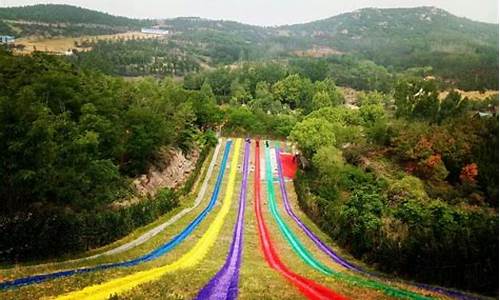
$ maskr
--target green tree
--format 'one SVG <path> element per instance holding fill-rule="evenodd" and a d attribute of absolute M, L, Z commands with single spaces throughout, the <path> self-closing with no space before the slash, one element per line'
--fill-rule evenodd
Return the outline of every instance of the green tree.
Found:
<path fill-rule="evenodd" d="M 202 85 L 200 91 L 201 96 L 205 99 L 203 100 L 209 102 L 214 102 L 215 104 L 215 97 L 214 93 L 210 84 L 207 80 L 205 80 Z"/>
<path fill-rule="evenodd" d="M 463 98 L 459 92 L 455 91 L 451 91 L 440 103 L 439 110 L 437 116 L 437 122 L 440 123 L 449 118 L 454 117 L 461 117 L 464 112 L 466 107 L 468 106 L 467 101 L 468 103 L 468 98 Z"/>
<path fill-rule="evenodd" d="M 205 82 L 202 87 L 200 91 L 192 94 L 190 98 L 192 102 L 193 109 L 196 116 L 196 123 L 199 128 L 204 129 L 212 128 L 213 129 L 222 123 L 223 117 L 223 113 L 220 109 L 216 102 L 215 96 L 213 93 L 209 83 Z"/>
<path fill-rule="evenodd" d="M 386 113 L 384 107 L 380 104 L 368 104 L 362 106 L 359 111 L 361 119 L 362 119 L 364 125 L 368 127 L 372 126 L 377 123 L 384 122 L 386 119 Z"/>
<path fill-rule="evenodd" d="M 342 151 L 333 146 L 324 146 L 319 148 L 317 152 L 313 155 L 312 161 L 314 168 L 318 171 L 321 176 L 329 178 L 329 183 L 337 183 L 340 177 L 340 174 L 344 166 L 344 160 L 342 155 Z"/>
<path fill-rule="evenodd" d="M 250 107 L 254 110 L 259 110 L 265 112 L 269 112 L 275 114 L 283 111 L 283 106 L 279 100 L 275 100 L 270 90 L 269 84 L 266 82 L 259 82 L 256 87 L 255 94 L 255 98 L 249 103 Z"/>
<path fill-rule="evenodd" d="M 272 91 L 276 99 L 282 103 L 287 105 L 293 109 L 298 108 L 302 108 L 307 110 L 310 108 L 313 88 L 313 86 L 309 79 L 305 79 L 301 78 L 298 74 L 290 75 L 273 85 Z"/>
<path fill-rule="evenodd" d="M 355 126 L 360 125 L 362 121 L 360 117 L 359 111 L 357 110 L 350 109 L 346 107 L 326 107 L 313 112 L 309 114 L 306 118 L 321 118 L 326 120 L 331 123 L 339 123 L 343 125 L 350 126 Z"/>
<path fill-rule="evenodd" d="M 332 101 L 328 93 L 324 91 L 318 91 L 314 96 L 312 100 L 312 104 L 313 110 L 322 109 L 320 108 L 328 107 L 332 106 Z"/>
<path fill-rule="evenodd" d="M 245 104 L 250 101 L 251 97 L 251 94 L 247 91 L 246 87 L 237 80 L 233 80 L 232 84 L 231 85 L 231 93 L 230 91 L 231 102 L 233 105 L 236 104 Z"/>
<path fill-rule="evenodd" d="M 360 107 L 361 106 L 371 104 L 376 104 L 383 105 L 385 106 L 389 104 L 391 100 L 389 95 L 385 94 L 381 92 L 377 91 L 363 92 L 363 91 L 358 93 L 357 97 L 357 101 Z"/>
<path fill-rule="evenodd" d="M 242 106 L 238 106 L 234 107 L 230 107 L 226 114 L 226 122 L 224 128 L 228 132 L 238 134 L 262 134 L 265 129 L 264 125 L 259 119 L 251 110 L 246 107 Z"/>
<path fill-rule="evenodd" d="M 297 123 L 290 134 L 290 139 L 296 143 L 301 151 L 308 157 L 311 158 L 321 146 L 334 145 L 336 141 L 334 133 L 333 134 L 334 126 L 324 119 L 312 118 L 307 118 L 301 122 Z"/>
<path fill-rule="evenodd" d="M 440 103 L 439 101 L 437 87 L 434 81 L 414 80 L 410 80 L 408 81 L 404 80 L 397 83 L 395 94 L 396 116 L 401 117 L 416 119 L 426 120 L 430 122 L 436 122 L 438 114 Z"/>
<path fill-rule="evenodd" d="M 335 106 L 340 105 L 344 103 L 344 96 L 343 94 L 335 84 L 335 83 L 332 78 L 328 78 L 321 81 L 316 81 L 314 84 L 314 89 L 316 93 L 321 92 L 327 93 L 330 100 L 332 106 Z"/>

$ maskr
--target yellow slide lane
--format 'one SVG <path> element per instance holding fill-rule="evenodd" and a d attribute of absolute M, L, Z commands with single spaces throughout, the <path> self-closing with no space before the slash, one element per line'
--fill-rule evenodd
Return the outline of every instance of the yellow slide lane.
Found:
<path fill-rule="evenodd" d="M 167 273 L 183 269 L 192 267 L 200 263 L 210 249 L 215 243 L 218 235 L 224 223 L 225 218 L 230 211 L 235 185 L 239 155 L 241 144 L 241 139 L 237 139 L 232 157 L 228 182 L 221 209 L 205 233 L 190 251 L 185 254 L 178 260 L 168 265 L 138 272 L 100 284 L 87 287 L 81 290 L 69 293 L 56 298 L 57 299 L 106 299 L 112 294 L 117 294 L 122 293 L 146 282 L 157 280 Z"/>

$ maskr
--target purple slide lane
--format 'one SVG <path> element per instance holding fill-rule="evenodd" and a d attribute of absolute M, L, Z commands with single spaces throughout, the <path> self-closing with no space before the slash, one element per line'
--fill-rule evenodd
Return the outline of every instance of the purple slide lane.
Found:
<path fill-rule="evenodd" d="M 250 140 L 246 140 L 245 145 L 243 171 L 243 175 L 239 198 L 239 208 L 238 215 L 234 230 L 232 243 L 225 263 L 219 271 L 200 291 L 196 298 L 197 299 L 236 299 L 238 294 L 238 288 L 241 259 L 243 244 L 243 230 L 247 193 L 247 189 L 248 169 L 250 153 Z"/>
<path fill-rule="evenodd" d="M 343 258 L 339 256 L 329 247 L 305 225 L 293 211 L 290 205 L 286 189 L 283 173 L 280 157 L 280 148 L 277 142 L 275 148 L 279 182 L 281 193 L 282 193 L 284 206 L 287 213 L 313 242 L 319 248 L 333 260 L 347 269 L 374 277 L 381 277 L 387 279 L 393 279 L 382 274 L 375 273 L 364 270 L 359 267 L 352 264 Z M 471 295 L 450 289 L 432 286 L 426 284 L 402 282 L 421 288 L 444 294 L 451 297 L 459 299 L 479 299 Z"/>

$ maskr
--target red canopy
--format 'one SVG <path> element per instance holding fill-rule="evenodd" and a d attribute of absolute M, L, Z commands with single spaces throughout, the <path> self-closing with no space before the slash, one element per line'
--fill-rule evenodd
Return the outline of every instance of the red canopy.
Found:
<path fill-rule="evenodd" d="M 298 163 L 294 155 L 289 153 L 282 153 L 284 152 L 280 153 L 280 158 L 283 170 L 283 175 L 288 178 L 292 179 L 294 178 L 298 168 Z"/>

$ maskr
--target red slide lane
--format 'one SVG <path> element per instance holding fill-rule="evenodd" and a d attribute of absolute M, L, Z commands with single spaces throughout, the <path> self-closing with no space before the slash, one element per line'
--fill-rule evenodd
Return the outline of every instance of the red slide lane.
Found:
<path fill-rule="evenodd" d="M 255 154 L 255 167 L 254 174 L 255 178 L 254 183 L 254 195 L 255 199 L 254 204 L 258 226 L 259 236 L 262 251 L 269 266 L 277 271 L 298 288 L 300 292 L 310 299 L 332 299 L 345 300 L 347 298 L 334 292 L 326 287 L 319 284 L 312 280 L 303 277 L 293 272 L 284 265 L 280 259 L 274 248 L 265 222 L 263 216 L 261 208 L 261 193 L 260 162 L 260 145 L 259 141 L 256 141 Z"/>

